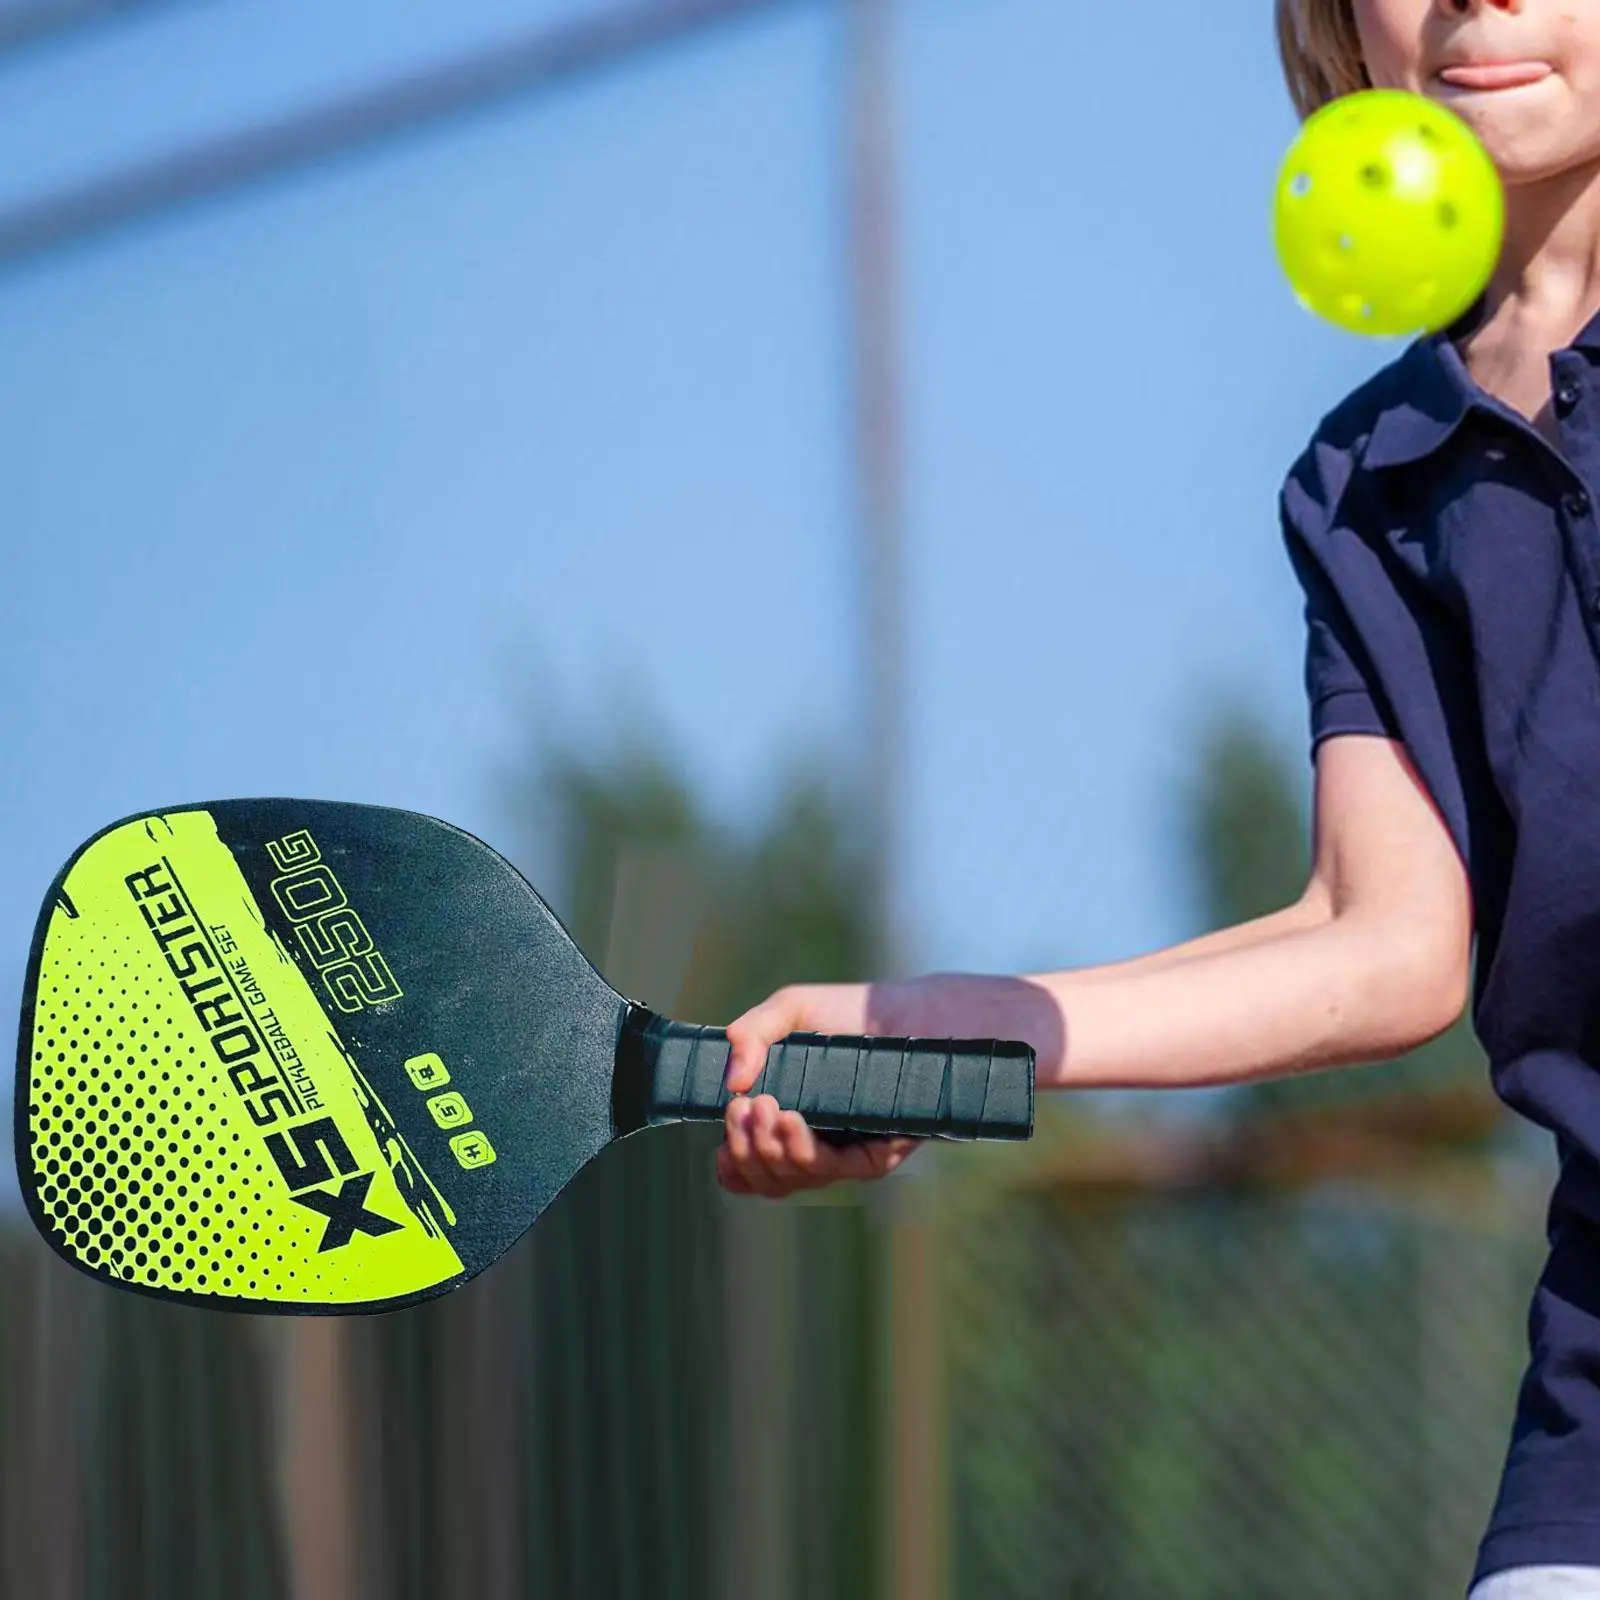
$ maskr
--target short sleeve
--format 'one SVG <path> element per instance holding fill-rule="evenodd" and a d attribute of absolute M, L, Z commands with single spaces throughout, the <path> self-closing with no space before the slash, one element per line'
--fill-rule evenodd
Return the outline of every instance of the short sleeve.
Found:
<path fill-rule="evenodd" d="M 1402 737 L 1393 711 L 1345 607 L 1323 569 L 1285 518 L 1285 543 L 1304 596 L 1305 650 L 1304 683 L 1308 704 L 1310 756 L 1314 763 L 1318 745 L 1326 738 L 1338 734 L 1371 734 L 1397 739 Z"/>

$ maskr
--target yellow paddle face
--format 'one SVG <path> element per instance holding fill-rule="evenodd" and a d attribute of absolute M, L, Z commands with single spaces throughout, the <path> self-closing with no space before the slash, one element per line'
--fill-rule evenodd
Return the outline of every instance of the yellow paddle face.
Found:
<path fill-rule="evenodd" d="M 42 919 L 19 1091 L 19 1157 L 36 1220 L 59 1250 L 87 1270 L 122 1283 L 236 1304 L 254 1301 L 327 1308 L 402 1299 L 460 1278 L 464 1266 L 450 1238 L 456 1210 L 427 1171 L 343 1034 L 359 1032 L 364 1011 L 404 1004 L 402 990 L 308 830 L 263 843 L 286 869 L 274 875 L 273 926 L 208 811 L 194 810 L 130 821 L 100 836 L 73 861 Z M 317 968 L 296 927 L 350 955 Z M 492 1143 L 481 1128 L 467 1160 L 493 1161 Z M 438 1079 L 449 1071 L 437 1055 L 411 1069 Z"/>

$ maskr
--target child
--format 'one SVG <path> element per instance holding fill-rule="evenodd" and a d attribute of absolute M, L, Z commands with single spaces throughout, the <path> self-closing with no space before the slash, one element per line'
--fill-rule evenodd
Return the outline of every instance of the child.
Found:
<path fill-rule="evenodd" d="M 890 1138 L 843 1149 L 819 1143 L 798 1115 L 746 1095 L 772 1042 L 793 1030 L 1025 1038 L 1036 1047 L 1041 1087 L 1219 1084 L 1395 1057 L 1446 1029 L 1468 1001 L 1501 1098 L 1555 1135 L 1560 1170 L 1548 1211 L 1549 1256 L 1530 1307 L 1530 1354 L 1496 1506 L 1478 1554 L 1470 1600 L 1600 1597 L 1600 515 L 1600 5 L 1575 0 L 1278 0 L 1279 46 L 1292 97 L 1302 117 L 1334 96 L 1376 84 L 1421 92 L 1455 109 L 1483 140 L 1505 182 L 1508 208 L 1504 253 L 1484 297 L 1451 328 L 1418 340 L 1325 416 L 1282 488 L 1282 536 L 1305 598 L 1306 678 L 1315 791 L 1313 866 L 1302 899 L 1281 911 L 1132 961 L 1016 979 L 937 975 L 903 983 L 788 987 L 734 1021 L 719 1179 L 730 1191 L 777 1197 L 844 1178 L 876 1179 L 903 1162 L 918 1141 Z"/>

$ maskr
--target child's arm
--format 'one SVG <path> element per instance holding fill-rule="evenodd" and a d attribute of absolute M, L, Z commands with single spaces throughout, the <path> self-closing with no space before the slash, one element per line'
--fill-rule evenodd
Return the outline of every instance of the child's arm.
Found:
<path fill-rule="evenodd" d="M 1063 1048 L 1039 1060 L 1038 1087 L 1178 1087 L 1238 1083 L 1310 1070 L 1381 1060 L 1405 1053 L 1447 1027 L 1461 1008 L 1445 1004 L 1439 976 L 1415 956 L 1393 929 L 1368 917 L 1327 915 L 1323 920 L 1298 926 L 1290 916 L 1281 931 L 1209 953 L 1144 967 L 1136 963 L 1118 977 L 1101 968 L 1038 975 L 1028 980 L 1049 994 L 1065 1021 Z"/>
<path fill-rule="evenodd" d="M 1470 954 L 1472 909 L 1466 876 L 1443 824 L 1401 745 L 1384 739 L 1330 738 L 1318 752 L 1315 800 L 1315 860 L 1310 881 L 1300 900 L 1283 909 L 1146 955 L 1074 972 L 1074 985 L 1153 971 L 1191 958 L 1247 946 L 1320 925 L 1338 910 L 1373 905 L 1441 947 L 1434 951 L 1464 1004 Z"/>
<path fill-rule="evenodd" d="M 1037 1051 L 1040 1087 L 1161 1087 L 1229 1083 L 1392 1057 L 1443 1031 L 1459 1015 L 1466 991 L 1471 933 L 1471 892 L 1449 833 L 1396 741 L 1344 736 L 1323 743 L 1317 764 L 1314 868 L 1304 896 L 1283 910 L 1135 960 L 1020 979 L 943 975 L 902 984 L 801 986 L 783 990 L 730 1025 L 729 1087 L 742 1091 L 756 1079 L 769 1043 L 794 1030 L 1027 1039 Z M 717 1168 L 726 1188 L 775 1196 L 842 1177 L 875 1177 L 895 1166 L 917 1141 L 883 1140 L 841 1149 L 816 1143 L 802 1119 L 765 1097 L 730 1102 Z"/>

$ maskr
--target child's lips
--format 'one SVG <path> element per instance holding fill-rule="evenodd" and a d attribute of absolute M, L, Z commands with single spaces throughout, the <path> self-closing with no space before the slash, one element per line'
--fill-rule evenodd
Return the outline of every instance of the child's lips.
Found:
<path fill-rule="evenodd" d="M 1549 63 L 1533 61 L 1508 61 L 1454 66 L 1442 68 L 1438 75 L 1441 80 L 1456 87 L 1477 91 L 1489 91 L 1519 87 L 1539 81 L 1548 76 L 1553 70 Z"/>

